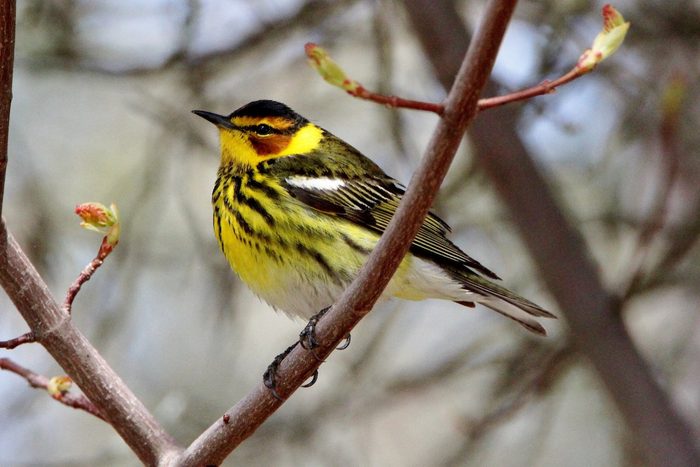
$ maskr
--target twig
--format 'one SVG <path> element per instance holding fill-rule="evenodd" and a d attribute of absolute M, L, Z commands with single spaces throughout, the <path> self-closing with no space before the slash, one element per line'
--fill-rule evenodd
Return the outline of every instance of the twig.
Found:
<path fill-rule="evenodd" d="M 83 284 L 89 280 L 95 272 L 104 262 L 98 255 L 86 266 L 68 289 L 66 296 L 63 303 L 62 308 L 66 313 L 71 314 L 72 310 L 72 304 Z"/>
<path fill-rule="evenodd" d="M 572 81 L 586 74 L 579 67 L 574 67 L 564 75 L 552 81 L 546 80 L 535 86 L 522 90 L 500 96 L 480 99 L 478 105 L 480 111 L 489 109 L 514 102 L 528 99 L 537 96 L 548 94 L 555 92 L 556 88 Z"/>
<path fill-rule="evenodd" d="M 0 348 L 2 348 L 10 350 L 24 344 L 36 342 L 36 338 L 33 332 L 30 331 L 15 338 L 8 340 L 4 341 L 0 341 Z"/>
<path fill-rule="evenodd" d="M 486 110 L 505 105 L 511 103 L 528 99 L 537 96 L 553 93 L 559 87 L 587 74 L 578 67 L 574 67 L 564 75 L 552 81 L 546 80 L 535 86 L 501 96 L 479 99 L 477 106 L 479 111 Z M 388 96 L 365 89 L 362 85 L 358 85 L 355 89 L 345 91 L 350 95 L 394 108 L 402 108 L 432 112 L 442 116 L 445 104 L 411 100 L 395 96 Z"/>
<path fill-rule="evenodd" d="M 414 175 L 395 215 L 358 276 L 338 301 L 319 322 L 316 329 L 320 346 L 316 352 L 324 359 L 334 348 L 371 309 L 399 264 L 432 204 L 438 189 L 459 145 L 467 126 L 476 114 L 478 97 L 489 75 L 504 33 L 516 4 L 516 0 L 493 0 L 488 2 L 480 29 L 471 44 L 458 75 L 446 101 L 445 112 L 434 133 L 422 163 Z M 220 418 L 188 447 L 180 461 L 182 465 L 218 464 L 239 444 L 253 433 L 281 404 L 261 382 L 242 400 L 228 411 L 229 423 L 225 425 Z M 297 346 L 279 366 L 277 393 L 288 398 L 320 364 L 310 353 Z"/>
<path fill-rule="evenodd" d="M 370 91 L 359 84 L 355 89 L 346 91 L 349 95 L 359 98 L 367 100 L 383 105 L 394 108 L 401 108 L 425 111 L 433 112 L 439 115 L 443 114 L 445 107 L 443 103 L 434 103 L 422 101 L 417 101 L 403 98 L 396 96 L 388 96 Z"/>
<path fill-rule="evenodd" d="M 31 387 L 49 391 L 50 379 L 21 366 L 8 358 L 0 358 L 0 369 L 6 370 L 14 373 L 25 379 Z M 74 408 L 85 411 L 105 421 L 108 421 L 101 410 L 82 394 L 76 394 L 68 392 L 61 392 L 50 396 L 64 405 Z"/>

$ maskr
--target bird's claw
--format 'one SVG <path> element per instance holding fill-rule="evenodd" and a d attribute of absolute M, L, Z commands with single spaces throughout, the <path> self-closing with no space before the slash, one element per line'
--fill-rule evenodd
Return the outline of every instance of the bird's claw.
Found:
<path fill-rule="evenodd" d="M 311 352 L 318 361 L 323 361 L 314 350 L 320 345 L 316 337 L 315 329 L 318 322 L 321 318 L 331 307 L 327 307 L 322 310 L 311 318 L 299 336 L 299 342 L 302 347 L 303 348 Z M 348 334 L 341 345 L 336 348 L 336 350 L 344 350 L 349 347 L 351 340 L 351 335 Z"/>
<path fill-rule="evenodd" d="M 284 401 L 277 391 L 277 371 L 281 363 L 284 359 L 296 346 L 299 342 L 296 342 L 274 358 L 272 362 L 268 366 L 263 376 L 263 383 L 270 391 L 273 397 L 274 397 L 280 401 Z"/>

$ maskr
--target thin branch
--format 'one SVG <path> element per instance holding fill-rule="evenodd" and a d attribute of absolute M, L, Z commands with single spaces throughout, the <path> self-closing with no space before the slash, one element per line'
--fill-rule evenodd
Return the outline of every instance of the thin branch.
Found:
<path fill-rule="evenodd" d="M 412 100 L 392 95 L 388 96 L 370 91 L 359 84 L 356 88 L 346 91 L 349 95 L 374 102 L 383 105 L 394 108 L 401 108 L 424 111 L 432 112 L 442 116 L 446 106 L 442 103 L 433 103 L 429 102 Z"/>
<path fill-rule="evenodd" d="M 24 344 L 36 342 L 36 338 L 33 332 L 30 331 L 15 338 L 8 340 L 4 341 L 0 341 L 0 348 L 10 350 Z"/>
<path fill-rule="evenodd" d="M 104 262 L 104 257 L 99 253 L 81 272 L 68 289 L 66 296 L 63 303 L 62 308 L 66 313 L 71 314 L 73 301 L 79 292 L 83 284 L 89 280 L 96 271 Z"/>
<path fill-rule="evenodd" d="M 442 116 L 445 110 L 445 104 L 411 100 L 392 95 L 387 95 L 371 91 L 358 82 L 348 77 L 342 69 L 330 56 L 324 49 L 313 43 L 306 43 L 305 48 L 306 54 L 312 67 L 329 83 L 346 91 L 349 95 L 393 108 L 400 108 L 432 112 Z M 479 99 L 477 105 L 477 110 L 480 111 L 502 106 L 514 102 L 529 99 L 536 96 L 553 93 L 558 87 L 568 83 L 590 72 L 593 68 L 584 68 L 577 64 L 566 74 L 552 81 L 546 80 L 535 86 L 501 96 Z"/>
<path fill-rule="evenodd" d="M 512 103 L 555 92 L 558 87 L 568 83 L 588 73 L 575 66 L 564 75 L 552 81 L 546 80 L 535 86 L 504 95 L 494 97 L 478 99 L 478 111 L 486 110 Z M 416 110 L 427 111 L 442 115 L 444 111 L 444 104 L 412 100 L 394 96 L 388 96 L 365 89 L 361 84 L 355 88 L 346 92 L 350 95 L 394 108 L 402 108 Z"/>
<path fill-rule="evenodd" d="M 45 376 L 36 373 L 28 369 L 23 367 L 7 358 L 0 358 L 0 369 L 9 371 L 14 373 L 25 379 L 31 387 L 49 391 L 50 379 Z M 56 394 L 50 396 L 55 400 L 67 406 L 77 409 L 85 411 L 105 421 L 108 421 L 101 410 L 82 394 L 77 394 L 66 392 Z"/>
<path fill-rule="evenodd" d="M 651 465 L 668 465 L 689 466 L 700 465 L 700 458 L 688 428 L 672 407 L 668 397 L 661 389 L 634 345 L 618 313 L 619 305 L 605 288 L 580 233 L 573 228 L 555 200 L 550 188 L 525 148 L 517 133 L 518 115 L 510 109 L 501 108 L 480 114 L 470 129 L 478 163 L 490 179 L 510 213 L 544 280 L 569 323 L 577 348 L 591 361 Z M 448 86 L 457 66 L 453 64 L 470 38 L 452 2 L 434 2 L 427 0 L 406 0 L 406 5 L 411 21 L 442 85 Z"/>
<path fill-rule="evenodd" d="M 572 81 L 588 73 L 583 71 L 579 67 L 574 67 L 564 75 L 552 81 L 546 80 L 539 84 L 529 88 L 504 95 L 488 98 L 479 99 L 479 109 L 480 111 L 489 109 L 507 104 L 532 98 L 537 96 L 554 93 L 556 88 Z"/>
<path fill-rule="evenodd" d="M 9 129 L 9 120 L 12 95 L 12 83 L 14 56 L 15 28 L 16 5 L 14 0 L 3 0 L 0 4 L 0 219 L 2 216 L 2 209 L 4 198 L 4 190 L 6 171 L 8 160 L 7 154 Z"/>
<path fill-rule="evenodd" d="M 420 166 L 414 175 L 395 215 L 358 276 L 338 301 L 319 322 L 316 329 L 321 347 L 315 350 L 324 359 L 334 348 L 371 309 L 400 263 L 432 204 L 437 192 L 458 147 L 467 126 L 476 114 L 478 97 L 488 78 L 503 36 L 516 4 L 515 0 L 492 0 L 487 5 L 481 26 L 463 60 L 461 69 L 447 98 L 444 114 L 436 129 Z M 253 433 L 282 403 L 273 397 L 268 389 L 261 383 L 242 400 L 227 412 L 229 423 L 218 420 L 187 448 L 181 460 L 181 465 L 218 464 L 239 444 Z M 309 352 L 297 346 L 279 367 L 277 392 L 285 398 L 295 391 L 320 364 Z"/>

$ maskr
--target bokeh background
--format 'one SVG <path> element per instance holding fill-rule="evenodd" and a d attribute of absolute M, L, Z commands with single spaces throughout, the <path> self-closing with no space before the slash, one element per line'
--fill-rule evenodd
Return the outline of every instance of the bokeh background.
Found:
<path fill-rule="evenodd" d="M 72 208 L 85 200 L 118 204 L 124 229 L 120 246 L 77 297 L 73 318 L 128 384 L 179 441 L 186 445 L 257 383 L 269 361 L 295 339 L 303 324 L 275 313 L 238 282 L 218 250 L 211 231 L 210 195 L 218 163 L 217 131 L 189 111 L 203 109 L 225 114 L 254 99 L 278 99 L 347 141 L 406 183 L 421 157 L 437 117 L 412 111 L 396 111 L 355 99 L 324 83 L 307 65 L 302 46 L 309 40 L 324 45 L 352 76 L 373 90 L 436 102 L 445 96 L 408 21 L 403 2 L 386 0 L 129 0 L 19 1 L 8 173 L 4 212 L 8 224 L 58 298 L 97 251 L 99 236 L 80 229 Z M 548 322 L 548 339 L 532 337 L 515 324 L 479 307 L 473 311 L 450 303 L 393 301 L 380 305 L 355 329 L 350 349 L 332 354 L 314 388 L 301 390 L 229 458 L 228 465 L 541 466 L 639 465 L 641 459 L 596 374 L 571 345 L 565 320 Z M 700 427 L 700 316 L 698 309 L 700 214 L 698 104 L 700 12 L 697 2 L 623 1 L 614 4 L 633 25 L 623 49 L 593 73 L 550 95 L 512 106 L 520 134 L 572 223 L 582 232 L 607 287 L 622 300 L 625 322 L 655 374 L 695 431 Z M 0 373 L 0 465 L 136 465 L 139 461 L 106 423 L 60 405 L 10 373 Z M 435 210 L 452 225 L 454 241 L 504 278 L 504 284 L 558 313 L 500 201 L 474 162 L 466 139 L 447 178 Z M 570 68 L 599 30 L 601 1 L 521 1 L 496 64 L 494 77 L 504 93 L 558 76 Z M 62 372 L 38 344 L 1 353 L 46 376 Z M 26 332 L 26 326 L 5 295 L 0 296 L 0 339 Z M 470 30 L 477 22 L 483 1 L 455 1 L 456 10 Z"/>

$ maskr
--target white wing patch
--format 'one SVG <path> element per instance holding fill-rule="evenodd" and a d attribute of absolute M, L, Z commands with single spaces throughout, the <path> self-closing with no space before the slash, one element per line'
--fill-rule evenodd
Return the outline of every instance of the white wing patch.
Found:
<path fill-rule="evenodd" d="M 346 182 L 340 179 L 323 177 L 311 177 L 295 176 L 284 179 L 288 184 L 296 187 L 304 189 L 328 191 L 338 190 L 346 185 Z"/>

